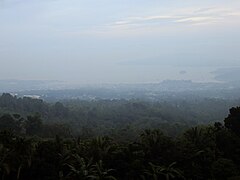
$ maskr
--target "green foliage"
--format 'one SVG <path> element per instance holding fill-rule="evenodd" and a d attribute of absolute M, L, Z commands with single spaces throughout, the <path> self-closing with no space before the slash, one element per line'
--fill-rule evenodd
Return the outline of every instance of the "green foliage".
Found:
<path fill-rule="evenodd" d="M 168 180 L 173 179 L 185 179 L 183 175 L 182 171 L 174 167 L 176 164 L 176 162 L 174 162 L 169 165 L 170 166 L 158 166 L 151 163 L 149 163 L 150 169 L 151 170 L 146 170 L 145 173 L 146 174 L 148 178 L 155 180 L 162 179 Z"/>
<path fill-rule="evenodd" d="M 108 179 L 116 180 L 161 179 L 171 180 L 192 179 L 196 180 L 215 179 L 237 179 L 240 175 L 240 151 L 239 120 L 239 108 L 232 108 L 229 115 L 225 120 L 225 127 L 219 122 L 212 125 L 204 125 L 187 128 L 175 123 L 178 116 L 183 126 L 182 118 L 190 114 L 183 115 L 185 111 L 178 110 L 167 104 L 155 104 L 136 101 L 120 101 L 72 102 L 68 104 L 57 103 L 52 105 L 46 104 L 42 101 L 13 97 L 8 94 L 3 94 L 0 98 L 0 108 L 4 107 L 6 112 L 0 115 L 0 179 L 7 180 L 17 179 L 22 180 L 64 180 L 95 179 L 99 180 Z M 22 114 L 15 110 L 21 108 L 26 113 L 25 106 L 29 107 L 31 105 L 30 114 Z M 164 132 L 168 130 L 174 132 L 171 137 Z M 72 126 L 76 126 L 74 132 L 70 131 Z M 185 110 L 191 108 L 184 104 Z M 14 111 L 11 115 L 6 109 Z M 40 108 L 37 114 L 35 108 Z M 193 117 L 191 114 L 187 121 Z M 180 134 L 185 128 L 186 130 Z"/>
<path fill-rule="evenodd" d="M 240 107 L 236 107 L 235 109 L 234 107 L 230 109 L 230 113 L 227 118 L 226 117 L 224 121 L 225 123 L 225 127 L 229 129 L 235 133 L 240 136 Z"/>
<path fill-rule="evenodd" d="M 26 122 L 26 134 L 31 136 L 37 134 L 35 135 L 39 135 L 41 131 L 42 127 L 42 122 L 40 114 L 36 114 L 33 116 L 28 116 Z"/>
<path fill-rule="evenodd" d="M 235 158 L 239 155 L 238 151 L 226 152 L 230 149 L 224 149 L 219 146 L 218 138 L 224 134 L 228 134 L 228 140 L 232 138 L 236 142 L 240 143 L 240 139 L 233 133 L 224 128 L 218 129 L 213 126 L 199 127 L 190 129 L 177 139 L 166 136 L 158 130 L 146 130 L 141 133 L 136 141 L 127 143 L 117 141 L 108 137 L 100 137 L 82 140 L 81 138 L 71 138 L 63 139 L 58 136 L 54 139 L 22 137 L 6 131 L 0 132 L 0 174 L 3 179 L 43 179 L 64 179 L 68 180 L 89 179 L 96 179 L 100 180 L 107 179 L 164 179 L 168 180 L 175 179 L 195 179 L 199 180 L 208 179 L 224 179 L 236 177 L 240 175 L 239 171 L 240 163 L 239 159 Z M 239 150 L 237 144 L 233 144 L 234 148 Z M 231 152 L 232 156 L 228 156 Z"/>
<path fill-rule="evenodd" d="M 227 179 L 227 178 L 236 176 L 240 173 L 238 173 L 238 169 L 237 167 L 232 160 L 221 158 L 212 163 L 212 174 L 215 179 L 222 180 Z"/>
<path fill-rule="evenodd" d="M 74 100 L 66 100 L 61 102 L 51 103 L 47 103 L 42 100 L 26 97 L 20 98 L 6 93 L 0 96 L 0 117 L 4 114 L 19 114 L 22 118 L 27 119 L 27 116 L 33 116 L 37 113 L 41 115 L 41 119 L 44 127 L 42 133 L 38 132 L 38 136 L 49 136 L 54 137 L 60 129 L 56 124 L 60 124 L 66 127 L 61 133 L 65 133 L 65 136 L 77 135 L 85 136 L 86 138 L 94 136 L 103 136 L 107 135 L 119 139 L 119 141 L 133 140 L 137 138 L 136 134 L 138 134 L 145 129 L 159 129 L 166 135 L 176 137 L 190 127 L 200 124 L 206 124 L 215 122 L 221 120 L 226 116 L 228 107 L 239 104 L 238 100 L 204 99 L 203 98 L 182 100 L 177 98 L 166 101 L 153 102 L 137 100 L 125 100 L 121 99 L 117 100 L 96 100 L 92 101 Z M 20 129 L 24 134 L 23 122 Z M 17 120 L 18 116 L 13 118 Z M 54 131 L 53 128 L 59 129 Z M 14 127 L 8 127 L 11 128 L 15 128 L 15 124 Z M 68 132 L 70 128 L 71 133 Z M 19 129 L 14 130 L 18 131 Z"/>

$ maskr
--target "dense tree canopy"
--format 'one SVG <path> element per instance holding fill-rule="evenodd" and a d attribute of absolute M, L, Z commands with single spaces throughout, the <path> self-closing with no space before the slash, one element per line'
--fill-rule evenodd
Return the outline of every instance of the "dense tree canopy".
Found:
<path fill-rule="evenodd" d="M 238 135 L 240 136 L 240 107 L 236 107 L 235 109 L 234 107 L 230 109 L 230 113 L 226 119 L 225 117 L 225 126 L 230 129 Z"/>
<path fill-rule="evenodd" d="M 5 94 L 2 103 L 0 98 L 1 109 L 0 122 L 0 179 L 10 180 L 14 179 L 25 180 L 53 180 L 64 179 L 68 180 L 91 179 L 135 180 L 139 179 L 154 180 L 188 179 L 201 180 L 212 179 L 221 180 L 240 179 L 240 160 L 239 107 L 231 108 L 229 114 L 225 119 L 224 124 L 217 122 L 213 125 L 200 125 L 194 126 L 190 123 L 183 127 L 184 122 L 179 121 L 179 125 L 171 122 L 176 120 L 172 112 L 176 113 L 182 119 L 181 110 L 171 109 L 168 103 L 163 104 L 159 103 L 154 104 L 136 101 L 101 101 L 80 103 L 79 101 L 52 104 L 48 104 L 40 100 L 18 98 Z M 173 129 L 178 132 L 170 136 L 167 132 Z M 162 126 L 158 126 L 159 121 L 164 121 L 168 118 L 172 119 L 164 123 L 160 122 Z M 28 110 L 24 108 L 26 102 L 32 109 Z M 107 129 L 115 124 L 117 128 Z M 76 129 L 82 127 L 77 134 Z M 41 106 L 40 111 L 34 111 Z M 74 130 L 73 125 L 78 125 Z"/>

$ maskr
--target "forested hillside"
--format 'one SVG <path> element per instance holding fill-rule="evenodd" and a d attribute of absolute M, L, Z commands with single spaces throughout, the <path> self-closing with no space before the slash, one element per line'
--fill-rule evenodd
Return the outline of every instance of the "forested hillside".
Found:
<path fill-rule="evenodd" d="M 65 100 L 61 102 L 51 103 L 47 103 L 40 99 L 34 99 L 27 97 L 20 98 L 6 93 L 0 96 L 0 114 L 3 115 L 7 113 L 14 114 L 18 114 L 19 117 L 15 120 L 21 119 L 25 119 L 21 121 L 28 121 L 29 116 L 37 117 L 42 124 L 42 126 L 44 133 L 41 133 L 45 136 L 55 137 L 55 133 L 51 134 L 62 129 L 66 130 L 66 132 L 61 132 L 67 136 L 71 135 L 94 136 L 105 135 L 118 136 L 119 139 L 134 139 L 138 133 L 145 129 L 151 129 L 160 128 L 166 135 L 175 136 L 180 134 L 189 127 L 206 124 L 213 124 L 214 122 L 221 121 L 227 116 L 229 108 L 236 106 L 240 103 L 239 99 L 233 100 L 211 99 L 201 98 L 181 100 L 175 99 L 177 100 L 172 99 L 168 101 L 151 102 L 134 99 L 132 100 L 94 100 L 90 101 L 76 100 Z M 55 131 L 50 130 L 53 128 L 59 129 Z M 49 130 L 49 134 L 45 132 Z"/>
<path fill-rule="evenodd" d="M 58 135 L 53 139 L 39 137 L 37 133 L 39 120 L 37 116 L 28 116 L 26 123 L 26 132 L 18 131 L 17 127 L 8 125 L 14 121 L 19 123 L 25 120 L 16 115 L 5 115 L 1 117 L 0 148 L 0 173 L 1 179 L 10 180 L 14 179 L 25 180 L 53 180 L 64 179 L 68 180 L 95 179 L 116 179 L 123 180 L 127 179 L 134 180 L 139 179 L 156 180 L 164 179 L 168 180 L 173 179 L 192 179 L 197 180 L 214 179 L 218 180 L 235 179 L 240 179 L 240 173 L 240 107 L 237 108 L 232 108 L 229 115 L 224 121 L 224 125 L 218 122 L 213 125 L 209 126 L 196 127 L 190 128 L 180 135 L 175 138 L 167 136 L 158 129 L 148 130 L 143 130 L 134 141 L 131 140 L 122 142 L 110 136 L 103 136 L 88 138 L 80 136 L 77 138 L 62 138 Z M 33 127 L 29 128 L 30 123 Z"/>
<path fill-rule="evenodd" d="M 0 98 L 0 173 L 1 179 L 9 180 L 13 179 L 26 180 L 51 180 L 64 179 L 68 180 L 89 179 L 128 179 L 132 180 L 139 179 L 167 179 L 192 179 L 197 180 L 214 179 L 240 179 L 240 108 L 231 108 L 228 116 L 228 107 L 238 102 L 215 99 L 199 99 L 195 101 L 147 102 L 136 100 L 107 100 L 89 101 L 71 100 L 49 104 L 40 99 L 20 98 L 4 93 Z"/>

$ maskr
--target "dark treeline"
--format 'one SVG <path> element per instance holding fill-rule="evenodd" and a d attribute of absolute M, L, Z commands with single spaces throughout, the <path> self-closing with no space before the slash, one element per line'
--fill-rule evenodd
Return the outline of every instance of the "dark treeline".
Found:
<path fill-rule="evenodd" d="M 134 180 L 138 179 L 155 180 L 186 179 L 203 180 L 207 179 L 226 180 L 240 179 L 240 108 L 231 108 L 228 115 L 228 107 L 239 102 L 214 99 L 201 99 L 192 101 L 157 102 L 153 103 L 136 100 L 127 101 L 123 100 L 110 100 L 88 101 L 73 100 L 49 104 L 40 99 L 18 98 L 9 94 L 3 94 L 0 99 L 0 178 L 7 180 L 15 179 L 24 180 L 51 180 L 64 179 L 68 180 L 89 179 L 124 179 Z"/>
<path fill-rule="evenodd" d="M 173 179 L 185 179 L 204 180 L 209 179 L 224 180 L 228 180 L 240 179 L 240 107 L 232 108 L 228 117 L 224 119 L 224 124 L 217 122 L 213 125 L 190 128 L 182 134 L 175 138 L 164 135 L 159 129 L 142 131 L 134 141 L 120 142 L 110 136 L 106 136 L 90 138 L 83 138 L 80 136 L 77 138 L 61 138 L 58 136 L 52 139 L 39 137 L 31 131 L 27 131 L 25 135 L 21 135 L 21 133 L 16 131 L 15 127 L 5 127 L 5 130 L 0 132 L 0 173 L 1 179 L 9 180 L 13 179 L 26 180 L 53 180 L 64 179 L 68 180 L 95 179 L 128 179 L 132 180 L 141 179 L 150 179 L 157 180 L 164 179 L 168 180 Z M 38 116 L 28 116 L 27 121 L 36 120 Z M 4 123 L 1 118 L 1 126 L 3 129 Z M 21 118 L 14 114 L 12 118 Z M 17 133 L 12 133 L 14 128 Z"/>
<path fill-rule="evenodd" d="M 177 100 L 172 99 L 168 101 L 154 102 L 135 100 L 95 100 L 91 101 L 75 100 L 66 100 L 61 102 L 51 103 L 47 103 L 40 99 L 34 99 L 26 97 L 20 98 L 6 93 L 0 96 L 0 115 L 3 115 L 7 113 L 14 114 L 18 114 L 24 119 L 21 124 L 27 124 L 24 122 L 28 122 L 28 116 L 38 116 L 42 129 L 43 133 L 38 132 L 38 135 L 41 134 L 45 136 L 54 137 L 56 132 L 60 131 L 63 126 L 65 136 L 69 135 L 69 133 L 74 136 L 79 135 L 88 137 L 109 135 L 116 138 L 124 140 L 125 138 L 134 140 L 141 131 L 145 129 L 153 129 L 157 128 L 164 132 L 167 135 L 172 136 L 176 136 L 184 132 L 187 128 L 203 124 L 212 124 L 217 121 L 221 121 L 227 115 L 229 107 L 237 106 L 240 102 L 240 100 L 207 99 L 201 98 L 181 100 Z M 50 129 L 57 129 L 54 131 Z"/>

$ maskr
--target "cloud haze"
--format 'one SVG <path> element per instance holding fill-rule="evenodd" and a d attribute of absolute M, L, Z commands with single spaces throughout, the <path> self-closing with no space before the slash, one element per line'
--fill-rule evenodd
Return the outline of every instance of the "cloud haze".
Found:
<path fill-rule="evenodd" d="M 211 80 L 211 74 L 206 74 L 216 68 L 226 66 L 240 66 L 240 32 L 240 0 L 211 0 L 201 1 L 189 0 L 185 1 L 179 0 L 168 1 L 164 0 L 156 1 L 136 0 L 132 1 L 126 0 L 100 0 L 90 0 L 86 1 L 80 0 L 0 0 L 0 79 L 38 79 L 61 80 L 77 83 L 106 83 L 137 82 L 153 82 L 168 79 L 182 78 L 203 81 Z M 201 71 L 206 73 L 205 77 L 196 75 Z M 189 72 L 179 77 L 179 71 Z"/>

